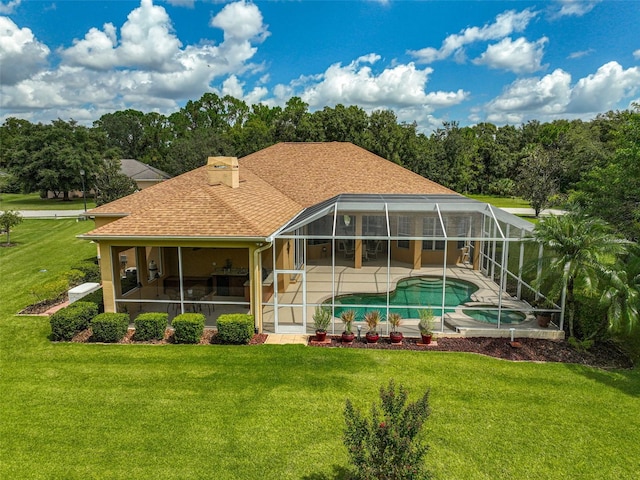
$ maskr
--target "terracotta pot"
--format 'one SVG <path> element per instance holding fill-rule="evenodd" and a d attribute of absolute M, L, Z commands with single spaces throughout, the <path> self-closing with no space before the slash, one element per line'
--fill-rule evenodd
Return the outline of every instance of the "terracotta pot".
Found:
<path fill-rule="evenodd" d="M 366 339 L 368 343 L 377 343 L 380 337 L 378 333 L 376 332 L 367 332 L 366 335 Z"/>
<path fill-rule="evenodd" d="M 316 330 L 315 335 L 315 340 L 319 342 L 324 342 L 326 339 L 327 332 L 326 331 L 322 331 Z"/>
<path fill-rule="evenodd" d="M 350 343 L 354 341 L 355 335 L 353 332 L 343 332 L 341 338 L 342 342 L 346 343 Z"/>
<path fill-rule="evenodd" d="M 431 343 L 432 339 L 432 334 L 421 334 L 422 343 L 427 345 Z"/>
<path fill-rule="evenodd" d="M 401 343 L 403 339 L 403 334 L 400 332 L 390 332 L 390 339 L 392 343 Z"/>
<path fill-rule="evenodd" d="M 551 314 L 547 313 L 539 313 L 535 315 L 538 322 L 538 325 L 543 328 L 547 328 L 549 325 L 551 321 Z"/>

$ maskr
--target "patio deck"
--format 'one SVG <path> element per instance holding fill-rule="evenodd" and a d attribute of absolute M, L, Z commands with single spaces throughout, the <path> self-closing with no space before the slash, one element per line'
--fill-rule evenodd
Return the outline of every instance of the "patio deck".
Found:
<path fill-rule="evenodd" d="M 331 298 L 331 290 L 335 286 L 336 295 L 356 293 L 387 293 L 387 272 L 385 259 L 368 263 L 358 270 L 346 265 L 335 265 L 335 284 L 331 265 L 309 265 L 306 271 L 306 303 L 312 305 L 321 303 Z M 553 324 L 546 328 L 539 327 L 531 312 L 531 306 L 527 303 L 512 297 L 503 291 L 502 296 L 503 309 L 515 310 L 529 313 L 523 322 L 507 324 L 503 323 L 500 327 L 476 320 L 464 314 L 461 308 L 456 308 L 454 312 L 445 312 L 444 321 L 436 316 L 435 333 L 440 336 L 463 336 L 508 337 L 513 333 L 515 337 L 558 339 L 564 338 L 564 332 Z M 500 295 L 498 285 L 489 278 L 465 265 L 459 265 L 452 268 L 447 268 L 446 275 L 448 279 L 454 278 L 473 283 L 479 287 L 465 306 L 474 308 L 483 305 L 498 305 Z M 278 318 L 280 324 L 302 326 L 303 283 L 299 281 L 290 285 L 287 292 L 279 295 Z M 426 267 L 414 269 L 401 264 L 393 264 L 389 270 L 389 283 L 391 290 L 395 289 L 398 282 L 406 277 L 429 276 L 442 277 L 442 267 Z M 263 328 L 266 333 L 275 332 L 275 324 L 273 298 L 270 304 L 263 307 Z M 418 319 L 404 319 L 400 331 L 407 336 L 419 337 Z M 306 334 L 314 334 L 312 317 L 315 306 L 306 306 Z M 333 334 L 342 332 L 342 322 L 335 317 L 329 332 Z M 354 322 L 354 332 L 360 326 L 363 335 L 367 328 L 365 322 Z M 380 327 L 381 333 L 388 334 L 388 325 L 384 322 Z M 283 303 L 296 306 L 281 306 Z"/>
<path fill-rule="evenodd" d="M 424 267 L 416 270 L 398 262 L 393 263 L 387 274 L 386 259 L 368 261 L 361 269 L 355 269 L 347 262 L 335 266 L 335 281 L 332 267 L 327 260 L 324 264 L 308 265 L 306 271 L 306 302 L 303 302 L 302 282 L 298 279 L 290 284 L 287 292 L 279 294 L 279 325 L 291 325 L 300 330 L 303 322 L 302 303 L 306 303 L 306 328 L 297 333 L 310 335 L 314 333 L 312 316 L 316 305 L 330 299 L 333 287 L 338 295 L 358 293 L 373 294 L 386 293 L 388 281 L 392 292 L 400 280 L 410 277 L 427 276 L 442 277 L 442 267 Z M 498 305 L 499 291 L 498 285 L 489 278 L 465 265 L 460 264 L 455 267 L 447 268 L 446 275 L 448 279 L 458 279 L 475 284 L 479 289 L 471 295 L 471 301 L 451 312 L 445 313 L 444 318 L 436 317 L 434 331 L 439 336 L 462 336 L 509 337 L 513 333 L 516 338 L 564 339 L 564 332 L 552 323 L 547 329 L 539 327 L 531 312 L 531 305 L 502 292 L 502 308 L 528 313 L 524 321 L 510 324 L 504 323 L 498 328 L 494 325 L 476 320 L 463 313 L 462 307 L 475 308 L 488 305 Z M 125 296 L 132 321 L 138 313 L 153 311 L 168 311 L 170 320 L 181 311 L 179 304 L 160 295 L 155 288 L 149 287 L 134 291 Z M 229 313 L 249 313 L 249 307 L 243 297 L 211 296 L 208 301 L 215 303 L 190 303 L 185 300 L 185 311 L 196 311 L 204 314 L 206 327 L 216 327 L 219 315 Z M 263 332 L 272 334 L 276 332 L 273 297 L 263 307 Z M 406 318 L 399 329 L 406 336 L 419 337 L 418 319 Z M 328 332 L 335 335 L 343 330 L 342 322 L 335 317 Z M 363 335 L 367 329 L 365 322 L 354 322 L 354 332 L 359 326 Z M 379 329 L 382 334 L 388 334 L 388 324 L 382 323 Z"/>

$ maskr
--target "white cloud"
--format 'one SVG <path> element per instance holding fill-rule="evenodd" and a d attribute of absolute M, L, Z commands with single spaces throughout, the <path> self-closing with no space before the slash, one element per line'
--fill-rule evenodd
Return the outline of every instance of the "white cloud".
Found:
<path fill-rule="evenodd" d="M 610 62 L 600 67 L 595 73 L 577 81 L 572 88 L 571 75 L 561 69 L 557 69 L 552 73 L 541 78 L 530 78 L 517 80 L 507 87 L 502 94 L 484 106 L 487 113 L 487 121 L 497 123 L 518 123 L 528 119 L 535 118 L 541 121 L 549 121 L 559 117 L 568 118 L 583 117 L 587 114 L 595 114 L 614 108 L 618 103 L 640 91 L 640 67 L 635 67 L 625 70 L 616 62 Z"/>
<path fill-rule="evenodd" d="M 566 16 L 575 16 L 580 17 L 591 11 L 601 0 L 557 0 L 561 7 L 551 16 L 555 18 Z"/>
<path fill-rule="evenodd" d="M 0 14 L 6 15 L 14 13 L 15 9 L 20 5 L 22 0 L 10 0 L 6 2 L 4 1 L 0 1 Z"/>
<path fill-rule="evenodd" d="M 212 90 L 211 83 L 215 78 L 259 72 L 265 67 L 249 63 L 257 51 L 253 44 L 263 41 L 268 34 L 260 12 L 255 5 L 243 1 L 226 5 L 211 21 L 211 25 L 224 29 L 224 41 L 218 45 L 203 41 L 197 45 L 189 45 L 183 48 L 173 29 L 171 20 L 163 7 L 153 5 L 150 0 L 142 0 L 140 6 L 132 11 L 118 33 L 118 28 L 109 22 L 101 28 L 92 28 L 70 48 L 58 50 L 63 62 L 54 69 L 34 74 L 40 61 L 49 53 L 48 48 L 35 40 L 29 28 L 20 30 L 14 23 L 7 24 L 13 28 L 1 28 L 0 45 L 4 46 L 5 55 L 20 56 L 19 66 L 26 72 L 0 91 L 0 103 L 3 109 L 3 118 L 31 110 L 37 110 L 30 116 L 38 121 L 56 118 L 96 118 L 109 111 L 128 108 L 169 113 L 178 109 L 180 100 L 198 98 L 205 92 Z M 257 100 L 265 95 L 264 88 L 256 88 L 244 97 Z M 32 55 L 36 61 L 28 62 L 30 51 L 39 51 L 39 56 Z M 1 69 L 16 76 L 19 69 Z M 229 88 L 234 84 L 230 79 Z"/>
<path fill-rule="evenodd" d="M 538 14 L 526 8 L 523 12 L 518 12 L 511 10 L 497 15 L 494 23 L 488 24 L 481 28 L 477 27 L 470 27 L 463 30 L 458 34 L 449 35 L 443 42 L 440 49 L 429 47 L 415 51 L 409 51 L 408 53 L 416 58 L 419 63 L 431 63 L 437 60 L 441 60 L 453 55 L 460 56 L 463 48 L 467 45 L 481 41 L 487 41 L 501 39 L 510 35 L 515 32 L 521 32 L 527 27 L 529 22 Z"/>
<path fill-rule="evenodd" d="M 217 93 L 222 96 L 229 95 L 235 98 L 243 100 L 248 105 L 259 104 L 268 93 L 268 90 L 264 87 L 256 87 L 250 92 L 245 95 L 244 90 L 245 83 L 240 81 L 235 75 L 232 75 L 223 82 L 222 87 Z"/>
<path fill-rule="evenodd" d="M 263 22 L 262 14 L 256 5 L 243 1 L 239 1 L 225 6 L 211 21 L 211 25 L 224 30 L 225 34 L 225 40 L 242 41 L 247 41 L 251 39 L 257 39 L 262 42 L 269 35 Z"/>
<path fill-rule="evenodd" d="M 586 56 L 588 56 L 595 52 L 595 50 L 593 49 L 588 49 L 586 50 L 573 52 L 566 58 L 571 59 L 577 59 L 582 58 Z"/>
<path fill-rule="evenodd" d="M 467 99 L 469 94 L 463 90 L 426 92 L 428 77 L 433 72 L 432 68 L 417 69 L 414 63 L 398 64 L 384 69 L 375 74 L 370 65 L 374 64 L 380 60 L 380 55 L 372 54 L 360 57 L 344 67 L 338 63 L 332 65 L 322 74 L 298 78 L 286 85 L 280 84 L 273 89 L 273 97 L 264 101 L 267 105 L 281 104 L 293 96 L 299 96 L 310 105 L 311 110 L 340 103 L 346 105 L 357 105 L 369 112 L 378 109 L 393 109 L 399 121 L 418 122 L 421 129 L 431 129 L 440 124 L 440 120 L 430 114 L 437 109 L 455 106 Z"/>
<path fill-rule="evenodd" d="M 633 51 L 633 55 L 635 59 L 639 59 L 640 61 L 640 49 Z"/>
<path fill-rule="evenodd" d="M 615 105 L 626 97 L 635 95 L 640 89 L 640 67 L 635 67 L 624 70 L 621 65 L 614 61 L 602 66 L 593 74 L 579 80 L 573 90 L 568 110 L 572 113 L 592 113 L 605 111 L 615 107 Z"/>
<path fill-rule="evenodd" d="M 152 0 L 141 0 L 141 5 L 129 14 L 127 20 L 121 28 L 121 39 L 118 44 L 116 28 L 110 23 L 105 24 L 102 31 L 92 27 L 82 40 L 74 40 L 73 46 L 61 52 L 62 57 L 70 64 L 96 69 L 106 70 L 116 67 L 140 68 L 149 70 L 164 71 L 169 71 L 177 69 L 176 57 L 182 44 L 174 33 L 170 18 L 163 7 L 153 5 Z"/>
<path fill-rule="evenodd" d="M 472 62 L 477 65 L 485 65 L 491 68 L 509 70 L 518 74 L 535 72 L 544 68 L 541 64 L 545 45 L 548 41 L 548 37 L 543 37 L 539 40 L 535 42 L 528 42 L 525 38 L 521 37 L 513 41 L 509 36 L 496 44 L 489 45 L 486 51 L 478 58 Z"/>
<path fill-rule="evenodd" d="M 14 85 L 20 81 L 28 78 L 39 71 L 46 65 L 46 61 L 50 51 L 48 47 L 37 40 L 29 28 L 19 28 L 9 17 L 0 17 L 0 66 L 0 85 Z"/>
<path fill-rule="evenodd" d="M 555 71 L 541 78 L 530 78 L 517 80 L 507 87 L 503 93 L 485 106 L 487 113 L 487 121 L 495 123 L 520 123 L 530 112 L 539 115 L 553 115 L 563 112 L 569 102 L 571 90 L 571 75 L 560 69 L 556 69 Z"/>

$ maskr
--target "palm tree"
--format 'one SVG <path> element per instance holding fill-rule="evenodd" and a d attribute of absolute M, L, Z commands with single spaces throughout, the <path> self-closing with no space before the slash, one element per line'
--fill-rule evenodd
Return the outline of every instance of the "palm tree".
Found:
<path fill-rule="evenodd" d="M 536 285 L 550 285 L 550 298 L 559 298 L 562 292 L 566 290 L 566 309 L 568 316 L 569 337 L 574 337 L 574 325 L 576 306 L 576 292 L 589 296 L 599 295 L 599 282 L 608 277 L 619 257 L 626 252 L 626 242 L 613 234 L 607 223 L 600 219 L 587 217 L 579 213 L 570 213 L 565 215 L 548 217 L 539 223 L 534 230 L 534 237 L 545 246 L 545 255 L 542 259 L 542 268 L 540 276 L 536 280 Z"/>
<path fill-rule="evenodd" d="M 635 243 L 629 250 L 629 254 L 624 260 L 623 264 L 618 266 L 619 268 L 609 272 L 608 286 L 604 289 L 600 301 L 601 305 L 607 308 L 609 328 L 614 332 L 621 333 L 631 333 L 638 324 L 640 317 L 640 247 Z"/>

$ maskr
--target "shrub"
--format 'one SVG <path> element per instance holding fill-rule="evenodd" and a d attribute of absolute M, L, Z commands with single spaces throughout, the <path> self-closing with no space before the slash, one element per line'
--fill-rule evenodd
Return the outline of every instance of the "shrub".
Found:
<path fill-rule="evenodd" d="M 185 313 L 176 316 L 172 321 L 172 325 L 174 329 L 174 338 L 177 343 L 189 343 L 193 344 L 199 342 L 204 330 L 205 318 L 203 314 L 197 313 Z"/>
<path fill-rule="evenodd" d="M 248 344 L 254 334 L 254 318 L 252 315 L 244 314 L 223 314 L 225 315 L 220 315 L 217 321 L 218 337 L 222 343 L 231 344 Z"/>
<path fill-rule="evenodd" d="M 488 187 L 488 193 L 492 195 L 497 195 L 507 197 L 511 196 L 515 193 L 516 189 L 516 185 L 514 181 L 508 178 L 501 178 L 490 183 Z"/>
<path fill-rule="evenodd" d="M 99 289 L 83 297 L 82 300 L 84 302 L 91 302 L 97 305 L 98 309 L 98 313 L 104 313 L 104 301 L 102 287 Z"/>
<path fill-rule="evenodd" d="M 159 340 L 163 339 L 168 319 L 168 314 L 163 312 L 150 312 L 139 314 L 134 321 L 135 329 L 135 336 L 136 340 L 141 340 L 145 341 L 154 339 Z"/>
<path fill-rule="evenodd" d="M 428 404 L 429 390 L 417 401 L 407 405 L 407 391 L 400 385 L 397 392 L 392 379 L 387 388 L 381 387 L 380 393 L 382 413 L 374 403 L 372 409 L 371 418 L 367 419 L 347 400 L 344 414 L 346 425 L 343 438 L 351 463 L 355 468 L 356 478 L 377 479 L 414 479 L 427 477 L 423 459 L 429 447 L 420 442 L 418 436 L 424 423 L 430 414 L 430 409 Z"/>
<path fill-rule="evenodd" d="M 89 302 L 76 302 L 60 310 L 53 314 L 50 318 L 50 323 L 53 339 L 58 340 L 70 340 L 77 333 L 87 328 L 91 322 L 92 318 L 98 314 L 97 306 L 93 303 Z"/>
<path fill-rule="evenodd" d="M 608 336 L 608 326 L 607 309 L 600 302 L 598 298 L 591 298 L 580 295 L 576 295 L 575 319 L 574 332 L 576 337 L 580 339 L 600 341 L 605 340 Z"/>
<path fill-rule="evenodd" d="M 103 313 L 96 316 L 91 323 L 94 341 L 112 343 L 117 342 L 123 338 L 127 332 L 129 323 L 129 315 L 121 313 Z"/>
<path fill-rule="evenodd" d="M 30 292 L 36 299 L 40 303 L 57 301 L 59 299 L 68 291 L 68 282 L 66 278 L 58 278 L 41 285 L 35 286 Z"/>
<path fill-rule="evenodd" d="M 95 263 L 86 261 L 74 265 L 71 267 L 73 270 L 77 270 L 81 271 L 84 275 L 83 282 L 93 282 L 100 283 L 101 279 L 99 266 Z"/>
<path fill-rule="evenodd" d="M 81 285 L 84 281 L 85 274 L 81 271 L 76 269 L 72 269 L 64 273 L 66 280 L 67 280 L 68 288 L 72 288 L 76 286 Z"/>

